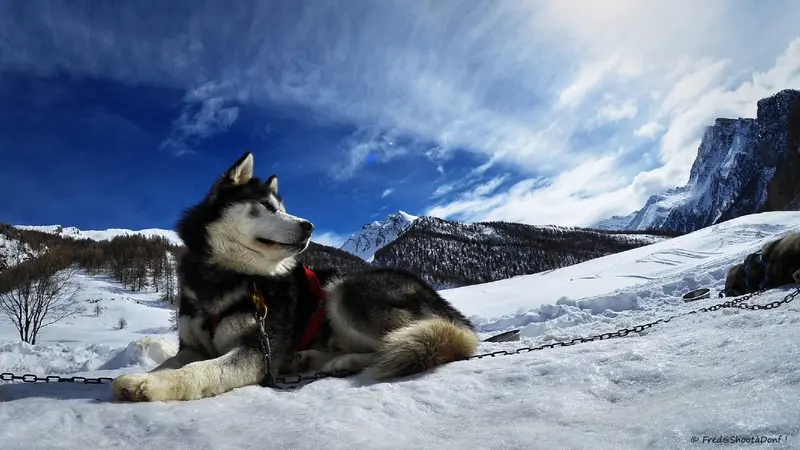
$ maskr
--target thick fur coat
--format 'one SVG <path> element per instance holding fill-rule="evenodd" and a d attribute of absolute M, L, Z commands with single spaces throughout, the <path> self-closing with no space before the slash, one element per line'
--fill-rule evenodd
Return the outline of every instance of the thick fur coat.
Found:
<path fill-rule="evenodd" d="M 218 395 L 233 389 L 259 383 L 265 376 L 266 363 L 259 338 L 259 322 L 252 296 L 257 293 L 268 305 L 264 327 L 270 342 L 272 367 L 278 374 L 297 373 L 308 370 L 339 371 L 363 371 L 370 379 L 383 380 L 417 373 L 472 355 L 479 341 L 470 322 L 432 288 L 409 272 L 393 269 L 372 269 L 356 275 L 338 276 L 335 269 L 314 271 L 324 290 L 324 299 L 317 295 L 304 269 L 294 258 L 308 247 L 314 227 L 310 222 L 287 213 L 274 175 L 263 182 L 253 175 L 253 155 L 247 152 L 215 182 L 203 201 L 185 211 L 177 227 L 186 249 L 179 262 L 180 302 L 178 320 L 179 352 L 150 372 L 121 375 L 112 384 L 114 399 L 129 401 L 160 401 L 197 399 Z M 307 348 L 297 347 L 313 313 L 324 306 L 327 318 Z"/>
<path fill-rule="evenodd" d="M 781 238 L 769 242 L 763 246 L 760 252 L 748 255 L 743 262 L 732 266 L 727 273 L 725 287 L 725 295 L 731 297 L 738 296 L 764 289 L 769 289 L 793 283 L 800 283 L 800 233 L 791 233 Z"/>

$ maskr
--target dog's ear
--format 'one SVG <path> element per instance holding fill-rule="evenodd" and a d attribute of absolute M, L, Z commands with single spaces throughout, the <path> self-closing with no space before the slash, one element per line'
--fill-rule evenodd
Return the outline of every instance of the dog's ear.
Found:
<path fill-rule="evenodd" d="M 225 181 L 237 186 L 245 184 L 253 178 L 254 170 L 254 162 L 252 152 L 247 152 L 239 158 L 226 172 L 224 177 Z"/>
<path fill-rule="evenodd" d="M 272 175 L 266 180 L 265 184 L 269 190 L 272 195 L 278 196 L 278 179 L 276 175 Z"/>

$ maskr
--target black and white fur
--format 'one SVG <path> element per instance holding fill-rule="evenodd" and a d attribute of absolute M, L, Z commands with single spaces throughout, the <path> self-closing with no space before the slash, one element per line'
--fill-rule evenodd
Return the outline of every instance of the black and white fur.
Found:
<path fill-rule="evenodd" d="M 256 384 L 264 377 L 265 368 L 250 291 L 255 285 L 267 301 L 266 331 L 271 343 L 273 368 L 283 374 L 314 370 L 363 370 L 367 377 L 380 380 L 413 374 L 472 355 L 479 341 L 469 321 L 434 290 L 417 277 L 405 271 L 393 269 L 372 269 L 356 275 L 337 276 L 335 269 L 315 271 L 327 294 L 327 319 L 308 349 L 296 353 L 294 349 L 320 302 L 295 257 L 307 248 L 314 227 L 310 222 L 287 213 L 278 191 L 278 180 L 273 174 L 263 184 L 254 174 L 253 155 L 247 152 L 216 181 L 204 199 L 184 213 L 177 230 L 187 249 L 179 261 L 180 306 L 178 319 L 179 352 L 150 372 L 121 375 L 112 384 L 114 399 L 132 401 L 190 400 L 218 395 L 236 388 Z M 213 331 L 210 318 L 216 314 L 220 320 Z"/>

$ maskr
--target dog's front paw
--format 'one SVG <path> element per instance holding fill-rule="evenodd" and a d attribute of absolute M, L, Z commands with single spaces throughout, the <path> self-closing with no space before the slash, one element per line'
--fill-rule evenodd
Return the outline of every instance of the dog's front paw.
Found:
<path fill-rule="evenodd" d="M 117 401 L 138 402 L 142 402 L 153 401 L 153 396 L 151 390 L 151 383 L 148 382 L 149 374 L 145 373 L 127 374 L 117 377 L 112 384 L 112 393 L 113 399 Z"/>
<path fill-rule="evenodd" d="M 313 349 L 295 352 L 292 365 L 295 373 L 301 373 L 310 370 L 318 370 L 329 361 L 337 356 L 338 354 Z"/>
<path fill-rule="evenodd" d="M 312 359 L 311 351 L 306 350 L 304 351 L 299 351 L 295 353 L 293 358 L 292 365 L 292 371 L 295 373 L 301 373 L 309 370 Z"/>
<path fill-rule="evenodd" d="M 112 384 L 113 399 L 118 401 L 139 402 L 168 401 L 177 400 L 190 400 L 200 397 L 192 394 L 190 387 L 180 376 L 176 371 L 165 370 L 153 373 L 128 374 L 117 377 Z"/>
<path fill-rule="evenodd" d="M 793 279 L 796 284 L 800 284 L 800 269 L 793 273 Z"/>

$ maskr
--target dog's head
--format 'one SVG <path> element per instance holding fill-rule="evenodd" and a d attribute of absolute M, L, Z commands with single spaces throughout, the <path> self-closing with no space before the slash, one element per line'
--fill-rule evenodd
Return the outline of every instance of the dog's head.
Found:
<path fill-rule="evenodd" d="M 740 263 L 733 266 L 728 270 L 725 283 L 725 296 L 730 297 L 734 297 L 746 294 L 748 292 L 746 275 L 745 272 L 744 265 Z"/>
<path fill-rule="evenodd" d="M 755 253 L 747 256 L 743 263 L 736 264 L 730 268 L 727 274 L 725 286 L 725 295 L 731 297 L 738 296 L 757 291 L 766 275 L 766 268 L 759 254 Z"/>
<path fill-rule="evenodd" d="M 307 249 L 314 227 L 309 221 L 286 213 L 283 201 L 278 192 L 278 179 L 274 174 L 263 182 L 254 175 L 254 158 L 248 151 L 236 161 L 215 183 L 202 201 L 187 211 L 178 223 L 178 233 L 189 251 L 202 256 L 208 262 L 236 272 L 259 275 L 279 275 L 290 270 L 295 261 L 293 257 Z"/>
<path fill-rule="evenodd" d="M 762 259 L 762 255 L 758 253 L 754 253 L 748 255 L 745 259 L 744 264 L 746 269 L 745 274 L 749 287 L 753 292 L 758 289 L 760 285 L 766 276 L 766 266 Z"/>

